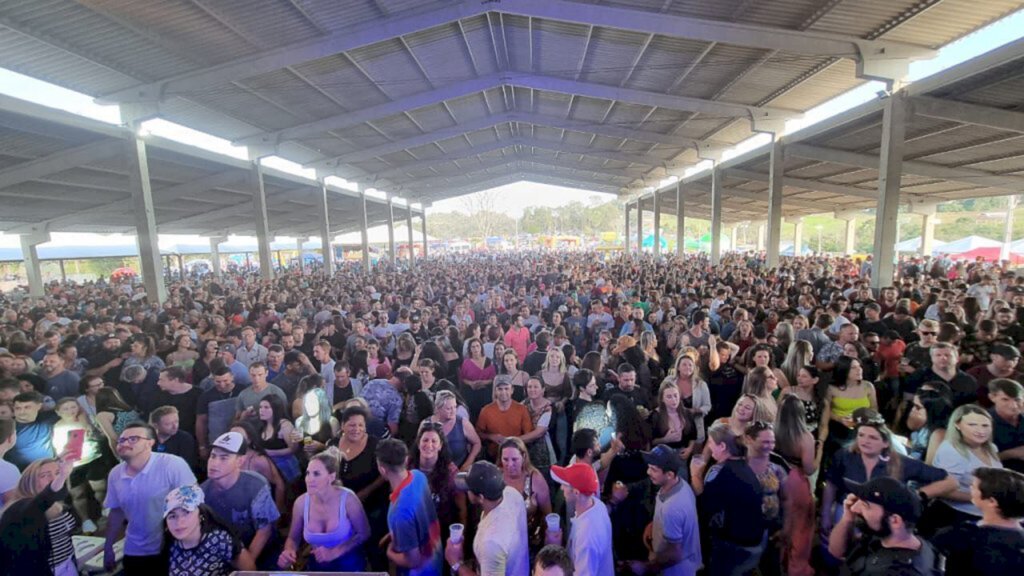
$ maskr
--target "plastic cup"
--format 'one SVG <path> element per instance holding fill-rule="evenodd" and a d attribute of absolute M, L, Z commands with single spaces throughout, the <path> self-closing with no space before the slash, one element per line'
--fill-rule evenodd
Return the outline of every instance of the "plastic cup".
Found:
<path fill-rule="evenodd" d="M 545 517 L 547 526 L 547 530 L 552 532 L 556 532 L 560 530 L 560 515 L 553 513 L 549 514 Z"/>
<path fill-rule="evenodd" d="M 450 536 L 449 541 L 454 544 L 460 544 L 463 540 L 464 525 L 459 523 L 450 525 Z"/>

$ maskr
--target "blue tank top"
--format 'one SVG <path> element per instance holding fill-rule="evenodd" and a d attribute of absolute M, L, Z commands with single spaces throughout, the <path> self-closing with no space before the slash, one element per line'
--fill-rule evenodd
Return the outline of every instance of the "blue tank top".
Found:
<path fill-rule="evenodd" d="M 463 420 L 461 416 L 456 416 L 456 421 L 451 432 L 446 435 L 447 445 L 453 461 L 460 468 L 468 456 L 469 444 L 465 435 L 463 424 Z"/>
<path fill-rule="evenodd" d="M 309 504 L 312 496 L 307 494 L 304 504 L 303 515 L 304 527 L 303 534 L 306 541 L 310 546 L 334 547 L 348 540 L 352 533 L 352 528 L 346 513 L 345 506 L 346 501 L 351 491 L 343 488 L 339 502 L 338 521 L 336 528 L 329 532 L 312 532 L 309 528 Z"/>

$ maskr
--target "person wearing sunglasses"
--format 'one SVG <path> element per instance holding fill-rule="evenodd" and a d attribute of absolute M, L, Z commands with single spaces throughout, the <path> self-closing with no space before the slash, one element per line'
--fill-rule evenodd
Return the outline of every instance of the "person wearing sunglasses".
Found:
<path fill-rule="evenodd" d="M 104 552 L 104 568 L 111 572 L 116 564 L 114 545 L 124 534 L 124 572 L 127 576 L 163 574 L 169 571 L 163 553 L 163 509 L 165 497 L 173 490 L 181 486 L 197 484 L 197 480 L 186 462 L 178 456 L 152 452 L 157 437 L 151 426 L 142 422 L 128 423 L 116 440 L 117 456 L 123 461 L 112 469 L 108 478 L 108 489 L 104 506 L 110 509 Z"/>
<path fill-rule="evenodd" d="M 936 320 L 926 319 L 921 321 L 916 332 L 918 337 L 918 341 L 909 343 L 904 353 L 904 358 L 900 366 L 900 373 L 905 377 L 923 368 L 927 368 L 931 366 L 930 348 L 938 342 L 939 325 Z"/>

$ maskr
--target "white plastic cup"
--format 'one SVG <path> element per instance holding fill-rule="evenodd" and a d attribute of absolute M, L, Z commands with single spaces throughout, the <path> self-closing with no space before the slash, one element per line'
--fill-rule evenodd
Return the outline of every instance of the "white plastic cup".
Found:
<path fill-rule="evenodd" d="M 556 532 L 560 530 L 560 516 L 555 513 L 551 513 L 545 517 L 547 526 L 547 530 L 551 532 Z"/>
<path fill-rule="evenodd" d="M 460 544 L 463 540 L 464 525 L 460 523 L 455 523 L 450 526 L 450 536 L 449 541 L 454 544 Z"/>

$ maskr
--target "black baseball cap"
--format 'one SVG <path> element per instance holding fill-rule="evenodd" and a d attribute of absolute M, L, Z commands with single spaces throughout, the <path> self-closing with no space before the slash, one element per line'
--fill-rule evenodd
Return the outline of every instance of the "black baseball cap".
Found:
<path fill-rule="evenodd" d="M 886 512 L 899 515 L 905 522 L 916 523 L 922 514 L 922 504 L 918 495 L 912 491 L 902 482 L 890 477 L 878 477 L 864 483 L 859 483 L 848 480 L 844 480 L 847 489 L 859 499 L 882 506 Z"/>
<path fill-rule="evenodd" d="M 505 484 L 501 470 L 491 463 L 484 461 L 476 461 L 468 473 L 460 473 L 456 475 L 455 482 L 456 488 L 463 491 L 471 491 L 480 495 L 488 500 L 494 501 L 500 499 L 505 488 Z"/>
<path fill-rule="evenodd" d="M 1018 348 L 1007 344 L 997 343 L 992 346 L 990 350 L 990 354 L 996 354 L 1007 359 L 1013 359 L 1020 358 L 1021 354 Z"/>

